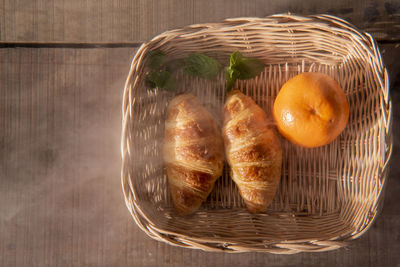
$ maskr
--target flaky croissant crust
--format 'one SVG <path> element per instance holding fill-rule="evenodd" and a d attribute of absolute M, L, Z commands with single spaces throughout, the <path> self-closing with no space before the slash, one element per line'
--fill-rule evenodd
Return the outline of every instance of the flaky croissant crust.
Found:
<path fill-rule="evenodd" d="M 225 152 L 228 163 L 231 168 L 231 176 L 238 187 L 240 193 L 245 202 L 247 207 L 250 212 L 255 213 L 265 212 L 268 206 L 272 201 L 275 195 L 280 179 L 281 174 L 282 152 L 279 136 L 273 126 L 272 122 L 265 113 L 250 97 L 246 96 L 238 90 L 233 90 L 227 97 L 224 107 L 224 124 L 222 129 L 225 146 Z"/>
<path fill-rule="evenodd" d="M 220 132 L 214 119 L 210 113 L 204 108 L 198 98 L 190 94 L 183 94 L 174 98 L 168 106 L 167 115 L 165 126 L 164 151 L 164 160 L 167 172 L 169 184 L 175 208 L 181 214 L 189 214 L 197 210 L 213 189 L 216 179 L 221 176 L 223 167 L 223 143 Z"/>

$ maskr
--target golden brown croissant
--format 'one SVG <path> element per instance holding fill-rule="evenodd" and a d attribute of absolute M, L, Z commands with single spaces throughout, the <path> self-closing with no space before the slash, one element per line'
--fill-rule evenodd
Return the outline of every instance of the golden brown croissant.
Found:
<path fill-rule="evenodd" d="M 166 166 L 169 184 L 175 208 L 177 212 L 183 215 L 192 213 L 197 210 L 213 189 L 215 181 L 222 174 L 223 164 L 223 141 L 216 123 L 211 114 L 204 108 L 199 100 L 194 96 L 190 94 L 183 94 L 174 98 L 169 105 L 165 127 L 164 154 L 164 159 Z"/>
<path fill-rule="evenodd" d="M 231 176 L 238 187 L 241 195 L 244 200 L 249 211 L 253 213 L 265 212 L 268 206 L 272 201 L 275 195 L 280 180 L 281 172 L 282 153 L 280 140 L 271 122 L 265 113 L 250 97 L 246 96 L 238 90 L 234 90 L 228 94 L 224 107 L 224 116 L 223 135 L 227 160 L 231 168 Z"/>

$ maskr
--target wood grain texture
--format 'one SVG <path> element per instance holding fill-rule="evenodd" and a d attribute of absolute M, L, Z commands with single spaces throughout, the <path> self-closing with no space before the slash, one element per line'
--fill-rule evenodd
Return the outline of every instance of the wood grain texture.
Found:
<path fill-rule="evenodd" d="M 62 42 L 71 43 L 75 42 L 84 43 L 138 43 L 150 40 L 154 36 L 164 31 L 190 24 L 221 21 L 226 18 L 247 16 L 264 17 L 272 14 L 289 12 L 304 15 L 327 13 L 341 17 L 351 22 L 360 29 L 370 32 L 377 40 L 400 40 L 400 2 L 396 0 L 374 0 L 370 1 L 360 0 L 351 1 L 345 0 L 330 1 L 300 0 L 285 0 L 275 1 L 253 0 L 248 1 L 234 0 L 209 0 L 205 1 L 183 0 L 119 0 L 115 1 L 103 0 L 97 1 L 75 0 L 66 1 L 60 0 L 5 0 L 0 2 L 0 42 Z"/>
<path fill-rule="evenodd" d="M 0 53 L 0 79 L 1 83 L 0 108 L 1 142 L 0 195 L 0 266 L 86 266 L 90 264 L 102 265 L 108 262 L 125 261 L 127 236 L 137 231 L 132 225 L 123 203 L 119 180 L 120 156 L 119 149 L 121 92 L 131 56 L 135 52 L 130 49 L 102 50 L 46 49 L 2 49 Z"/>
<path fill-rule="evenodd" d="M 278 255 L 253 253 L 237 254 L 209 253 L 175 247 L 149 239 L 135 224 L 124 205 L 120 182 L 120 146 L 121 94 L 131 59 L 135 51 L 129 48 L 85 49 L 0 49 L 0 260 L 0 266 L 200 266 L 396 266 L 400 263 L 400 205 L 400 180 L 400 155 L 399 151 L 400 131 L 400 82 L 399 45 L 382 45 L 381 49 L 391 76 L 391 93 L 393 104 L 395 146 L 382 214 L 366 234 L 347 248 L 318 254 Z"/>

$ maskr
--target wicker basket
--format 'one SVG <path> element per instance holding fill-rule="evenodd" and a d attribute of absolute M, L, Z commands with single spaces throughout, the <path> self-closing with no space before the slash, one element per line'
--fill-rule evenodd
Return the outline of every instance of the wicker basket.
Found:
<path fill-rule="evenodd" d="M 346 245 L 349 241 L 362 235 L 371 225 L 381 206 L 392 146 L 391 129 L 391 103 L 389 97 L 388 76 L 376 44 L 369 34 L 359 32 L 346 22 L 338 18 L 327 15 L 304 17 L 286 14 L 260 18 L 236 18 L 217 23 L 194 25 L 166 32 L 141 46 L 133 60 L 124 91 L 122 137 L 122 184 L 127 206 L 138 226 L 152 238 L 179 246 L 214 251 L 237 252 L 257 251 L 283 254 L 332 250 Z M 328 74 L 337 80 L 345 91 L 350 104 L 349 122 L 345 130 L 333 143 L 319 148 L 309 149 L 296 146 L 283 139 L 283 170 L 281 183 L 273 203 L 265 214 L 255 215 L 248 213 L 235 185 L 230 178 L 227 166 L 208 199 L 194 215 L 182 217 L 174 213 L 161 153 L 166 106 L 176 93 L 161 91 L 149 91 L 144 82 L 146 68 L 144 64 L 148 51 L 162 49 L 171 58 L 183 57 L 192 52 L 204 53 L 227 62 L 231 52 L 238 50 L 248 56 L 259 58 L 267 64 L 262 74 L 253 80 L 239 81 L 236 86 L 250 96 L 266 111 L 270 110 L 274 99 L 283 83 L 296 74 L 306 71 L 316 71 Z M 178 92 L 189 91 L 198 96 L 216 118 L 220 118 L 225 94 L 223 74 L 215 81 L 192 78 L 178 72 Z"/>

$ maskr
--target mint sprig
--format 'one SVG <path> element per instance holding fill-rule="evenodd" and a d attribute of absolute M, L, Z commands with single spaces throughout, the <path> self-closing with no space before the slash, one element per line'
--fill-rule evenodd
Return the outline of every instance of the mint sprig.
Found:
<path fill-rule="evenodd" d="M 263 70 L 265 66 L 261 60 L 254 58 L 243 57 L 243 55 L 238 51 L 236 51 L 230 55 L 230 64 L 226 70 L 226 90 L 229 91 L 232 89 L 238 79 L 243 80 L 251 79 L 259 75 Z"/>
<path fill-rule="evenodd" d="M 168 66 L 167 57 L 164 51 L 159 50 L 156 50 L 149 52 L 148 57 L 146 62 L 150 70 L 147 74 L 145 79 L 146 85 L 152 89 L 158 88 L 169 91 L 175 91 L 176 89 L 175 79 L 172 74 L 171 68 Z"/>
<path fill-rule="evenodd" d="M 146 84 L 152 89 L 158 88 L 163 89 L 169 91 L 175 91 L 176 87 L 175 80 L 171 73 L 169 71 L 163 70 L 161 71 L 151 71 L 146 77 Z"/>
<path fill-rule="evenodd" d="M 206 55 L 199 53 L 193 53 L 184 58 L 168 60 L 166 54 L 160 50 L 150 51 L 148 56 L 147 63 L 150 70 L 146 76 L 146 84 L 152 89 L 157 88 L 169 91 L 176 91 L 176 85 L 175 78 L 173 74 L 177 69 L 184 68 L 184 74 L 212 80 L 216 78 L 220 71 L 222 66 L 218 61 Z M 254 58 L 245 57 L 238 51 L 231 53 L 229 65 L 226 69 L 225 73 L 226 83 L 226 90 L 229 91 L 233 88 L 237 80 L 244 80 L 251 79 L 259 75 L 263 70 L 265 66 L 261 60 Z"/>
<path fill-rule="evenodd" d="M 146 84 L 152 89 L 158 88 L 163 90 L 172 91 L 176 91 L 176 85 L 173 73 L 177 70 L 183 67 L 184 69 L 184 73 L 190 75 L 211 80 L 216 78 L 221 68 L 221 64 L 214 59 L 206 55 L 199 53 L 194 53 L 190 54 L 184 59 L 180 58 L 171 60 L 168 60 L 166 54 L 160 50 L 155 50 L 148 53 L 147 64 L 150 70 L 146 76 Z"/>
<path fill-rule="evenodd" d="M 165 64 L 166 60 L 166 55 L 163 51 L 159 50 L 157 50 L 149 52 L 148 64 L 150 68 L 150 69 L 155 70 L 161 67 Z"/>
<path fill-rule="evenodd" d="M 226 87 L 227 91 L 231 90 L 235 84 L 237 79 L 238 79 L 239 73 L 239 72 L 229 66 L 226 70 L 226 75 L 225 73 L 226 79 Z"/>
<path fill-rule="evenodd" d="M 194 54 L 190 54 L 185 60 L 185 63 L 184 72 L 189 75 L 196 76 L 210 80 L 215 79 L 218 74 L 219 73 L 221 68 L 221 64 L 219 62 L 212 58 L 203 54 L 197 53 L 192 53 Z"/>

